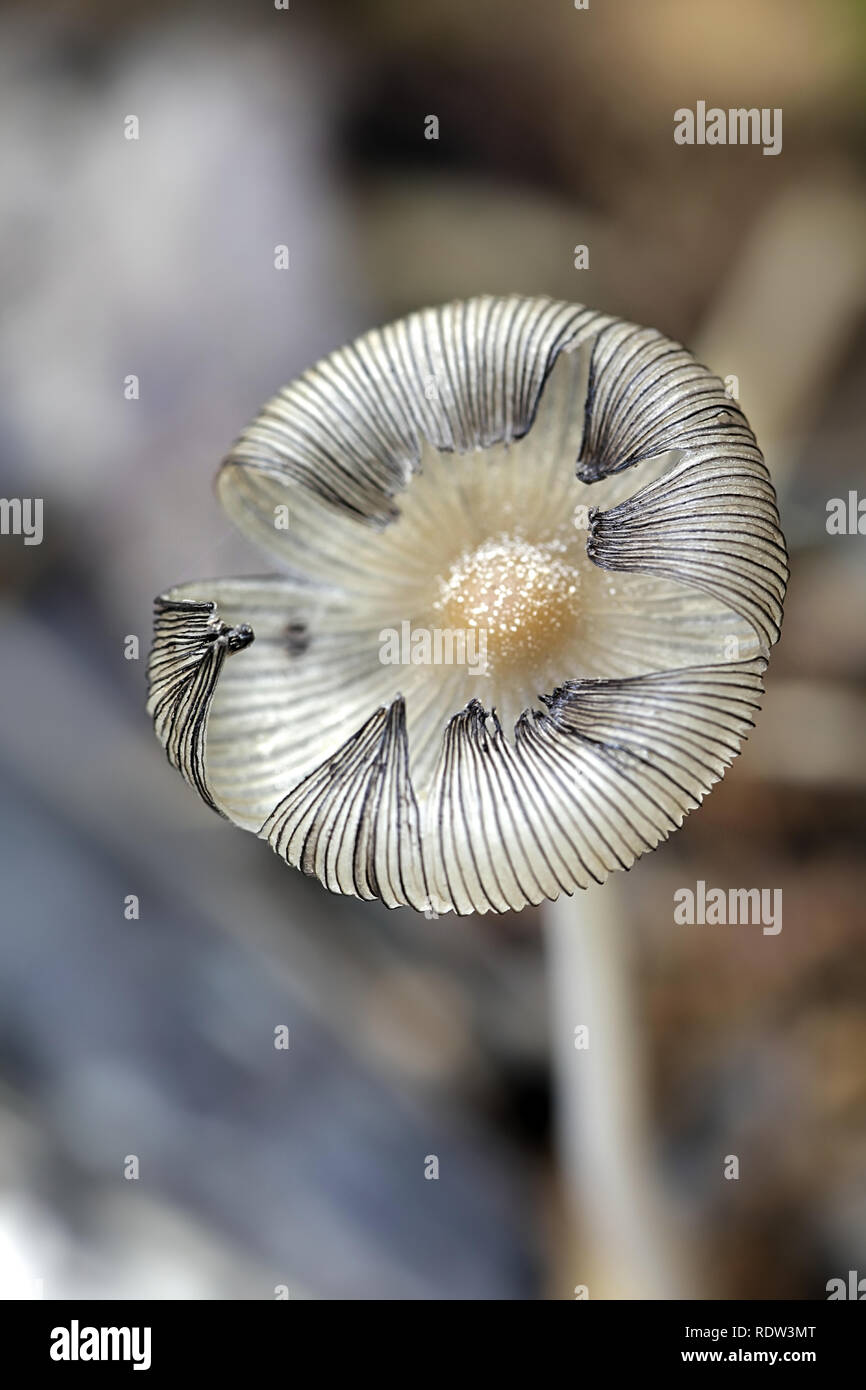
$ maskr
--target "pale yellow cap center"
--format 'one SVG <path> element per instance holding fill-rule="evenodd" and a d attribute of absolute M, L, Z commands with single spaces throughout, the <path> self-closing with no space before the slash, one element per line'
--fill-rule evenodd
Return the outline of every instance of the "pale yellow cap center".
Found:
<path fill-rule="evenodd" d="M 451 629 L 478 629 L 486 632 L 488 670 L 505 674 L 519 667 L 534 668 L 554 654 L 574 628 L 576 597 L 579 585 L 579 573 L 561 557 L 563 547 L 554 543 L 533 545 L 519 538 L 504 537 L 490 541 L 461 557 L 442 580 L 434 607 L 442 616 L 442 626 Z"/>

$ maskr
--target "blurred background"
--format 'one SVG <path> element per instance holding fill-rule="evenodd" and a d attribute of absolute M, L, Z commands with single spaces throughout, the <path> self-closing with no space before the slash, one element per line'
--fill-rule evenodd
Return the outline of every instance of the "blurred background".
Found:
<path fill-rule="evenodd" d="M 827 1279 L 866 1271 L 866 829 L 866 536 L 827 534 L 828 500 L 866 494 L 866 5 L 858 0 L 593 0 L 581 11 L 571 1 L 351 0 L 274 5 L 49 3 L 0 11 L 0 492 L 44 499 L 44 543 L 0 537 L 0 1294 L 18 1297 L 196 1298 L 482 1299 L 609 1297 L 824 1298 Z M 601 932 L 607 953 L 574 962 L 561 916 L 554 935 L 539 914 L 439 921 L 335 897 L 283 866 L 265 845 L 210 814 L 167 764 L 143 710 L 152 597 L 182 580 L 269 569 L 222 518 L 210 486 L 221 455 L 266 397 L 319 357 L 367 328 L 418 307 L 484 291 L 546 293 L 661 328 L 737 386 L 776 483 L 794 571 L 763 713 L 742 758 L 672 841 L 569 909 L 578 955 Z M 697 882 L 784 890 L 784 930 L 675 925 L 672 893 Z M 783 109 L 783 148 L 676 146 L 672 113 L 697 104 Z M 594 1051 L 573 1050 L 581 991 L 607 1003 Z M 612 1093 L 604 1027 L 619 1037 Z M 274 245 L 290 247 L 290 270 L 274 270 Z M 127 636 L 139 637 L 141 659 L 124 659 Z M 739 1180 L 724 1178 L 727 1155 L 739 1158 Z"/>

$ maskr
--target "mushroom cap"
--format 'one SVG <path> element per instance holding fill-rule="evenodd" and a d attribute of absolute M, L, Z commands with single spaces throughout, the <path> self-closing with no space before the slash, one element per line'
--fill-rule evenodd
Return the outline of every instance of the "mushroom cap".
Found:
<path fill-rule="evenodd" d="M 157 599 L 148 708 L 169 758 L 211 807 L 268 840 L 276 852 L 335 891 L 432 912 L 506 911 L 559 896 L 630 865 L 679 826 L 735 757 L 759 705 L 770 646 L 778 639 L 788 568 L 772 484 L 748 422 L 717 377 L 664 335 L 579 306 L 538 298 L 485 296 L 410 315 L 332 354 L 270 400 L 233 446 L 217 476 L 218 495 L 231 521 L 278 560 L 282 576 L 179 585 Z M 397 665 L 382 657 L 386 633 L 397 636 Z"/>

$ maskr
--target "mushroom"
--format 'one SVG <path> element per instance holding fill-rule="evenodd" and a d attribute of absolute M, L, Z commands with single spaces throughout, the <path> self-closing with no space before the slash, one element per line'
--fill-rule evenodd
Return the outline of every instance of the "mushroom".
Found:
<path fill-rule="evenodd" d="M 748 423 L 717 377 L 664 335 L 587 308 L 542 298 L 485 296 L 410 315 L 337 351 L 278 393 L 240 436 L 219 470 L 218 494 L 231 521 L 278 560 L 283 576 L 183 584 L 156 600 L 148 708 L 170 760 L 213 809 L 264 838 L 281 857 L 337 892 L 434 913 L 500 912 L 555 898 L 628 867 L 677 828 L 737 755 L 760 701 L 769 650 L 779 635 L 788 567 L 772 484 Z M 384 659 L 385 633 L 460 634 L 466 651 L 484 644 L 485 661 Z"/>

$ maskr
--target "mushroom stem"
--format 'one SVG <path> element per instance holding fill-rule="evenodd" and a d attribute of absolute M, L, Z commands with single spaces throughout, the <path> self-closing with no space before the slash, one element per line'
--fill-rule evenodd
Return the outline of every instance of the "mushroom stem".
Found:
<path fill-rule="evenodd" d="M 566 1200 L 583 1236 L 578 1248 L 580 1267 L 568 1266 L 568 1298 L 572 1286 L 587 1285 L 590 1298 L 695 1298 L 656 1169 L 645 1118 L 638 1024 L 632 986 L 626 916 L 619 884 L 612 878 L 603 886 L 557 899 L 544 912 L 549 977 L 551 1041 L 556 1139 Z"/>

